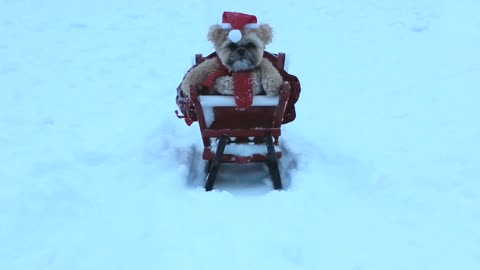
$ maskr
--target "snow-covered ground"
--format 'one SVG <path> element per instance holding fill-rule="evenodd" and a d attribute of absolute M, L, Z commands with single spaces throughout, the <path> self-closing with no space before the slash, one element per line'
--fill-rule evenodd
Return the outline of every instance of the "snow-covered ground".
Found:
<path fill-rule="evenodd" d="M 351 269 L 360 270 L 450 269 L 480 270 L 480 93 L 480 2 L 473 0 L 415 0 L 241 1 L 225 0 L 217 3 L 194 0 L 163 1 L 145 0 L 64 1 L 0 0 L 0 270 L 70 269 Z M 300 78 L 303 92 L 297 106 L 297 120 L 283 127 L 282 143 L 285 154 L 281 166 L 287 187 L 285 191 L 273 191 L 265 170 L 254 166 L 224 168 L 215 191 L 206 194 L 200 185 L 201 142 L 197 125 L 188 127 L 174 116 L 176 88 L 196 53 L 211 53 L 212 47 L 205 37 L 210 24 L 219 23 L 224 10 L 250 13 L 273 26 L 276 35 L 268 50 L 287 52 L 289 71 Z"/>

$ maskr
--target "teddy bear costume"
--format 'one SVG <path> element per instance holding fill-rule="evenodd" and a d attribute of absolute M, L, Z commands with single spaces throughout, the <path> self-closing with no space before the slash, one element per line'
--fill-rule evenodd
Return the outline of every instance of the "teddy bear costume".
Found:
<path fill-rule="evenodd" d="M 190 85 L 202 86 L 197 88 L 201 95 L 208 94 L 214 94 L 233 95 L 238 109 L 242 110 L 247 109 L 252 103 L 254 95 L 277 95 L 284 81 L 289 82 L 291 87 L 290 95 L 282 124 L 295 120 L 295 110 L 294 105 L 300 95 L 300 84 L 297 78 L 271 63 L 275 63 L 275 56 L 263 50 L 265 45 L 271 41 L 272 33 L 271 28 L 267 25 L 259 25 L 255 16 L 236 12 L 224 12 L 221 25 L 212 26 L 209 33 L 209 38 L 214 44 L 216 51 L 203 59 L 203 61 L 195 65 L 187 72 L 177 90 L 176 102 L 184 116 L 178 116 L 185 119 L 188 125 L 197 120 L 195 108 L 189 96 Z M 233 71 L 224 64 L 219 56 L 220 45 L 231 45 L 239 44 L 243 37 L 249 37 L 258 38 L 263 42 L 262 52 L 264 56 L 256 62 L 254 67 L 247 70 Z"/>

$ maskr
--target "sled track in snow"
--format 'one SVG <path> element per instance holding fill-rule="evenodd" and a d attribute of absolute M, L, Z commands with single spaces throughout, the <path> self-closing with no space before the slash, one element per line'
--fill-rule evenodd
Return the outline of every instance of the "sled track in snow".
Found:
<path fill-rule="evenodd" d="M 273 190 L 273 185 L 266 164 L 262 163 L 232 164 L 224 163 L 220 167 L 215 184 L 215 190 L 231 192 L 237 194 L 263 194 Z M 188 170 L 185 181 L 187 187 L 194 189 L 203 187 L 205 183 L 205 169 L 206 161 L 202 159 L 202 150 L 194 144 L 184 150 L 188 153 L 183 165 L 187 166 Z M 286 147 L 282 145 L 282 158 L 279 159 L 279 163 L 283 186 L 283 190 L 288 190 L 291 186 L 293 175 L 298 163 L 296 154 Z"/>

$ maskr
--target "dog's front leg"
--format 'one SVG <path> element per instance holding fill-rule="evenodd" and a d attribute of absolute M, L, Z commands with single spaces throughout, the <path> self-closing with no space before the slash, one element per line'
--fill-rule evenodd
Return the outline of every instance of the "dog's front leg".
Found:
<path fill-rule="evenodd" d="M 207 79 L 208 75 L 216 71 L 220 67 L 216 59 L 208 59 L 203 62 L 197 66 L 191 69 L 185 76 L 182 82 L 181 87 L 182 91 L 186 96 L 190 96 L 190 85 L 199 85 Z"/>
<path fill-rule="evenodd" d="M 278 95 L 282 85 L 283 81 L 282 77 L 278 71 L 272 64 L 271 62 L 265 59 L 263 59 L 260 66 L 261 68 L 262 78 L 261 80 L 262 86 L 267 96 L 274 96 Z"/>

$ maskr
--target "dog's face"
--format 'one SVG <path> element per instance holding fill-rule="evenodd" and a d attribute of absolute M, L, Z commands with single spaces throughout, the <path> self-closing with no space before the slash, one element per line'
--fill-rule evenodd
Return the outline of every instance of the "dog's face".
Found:
<path fill-rule="evenodd" d="M 251 32 L 245 36 L 237 43 L 232 42 L 227 38 L 217 50 L 217 54 L 223 63 L 229 70 L 234 71 L 241 71 L 250 70 L 258 66 L 263 56 L 265 46 L 255 33 Z"/>
<path fill-rule="evenodd" d="M 221 27 L 217 25 L 212 27 L 208 37 L 214 44 L 218 56 L 222 62 L 232 72 L 250 70 L 260 65 L 262 60 L 265 47 L 271 40 L 272 36 L 271 28 L 267 25 L 262 25 L 257 29 L 242 30 L 242 39 L 235 43 L 229 40 L 228 35 L 228 30 L 221 29 Z"/>

